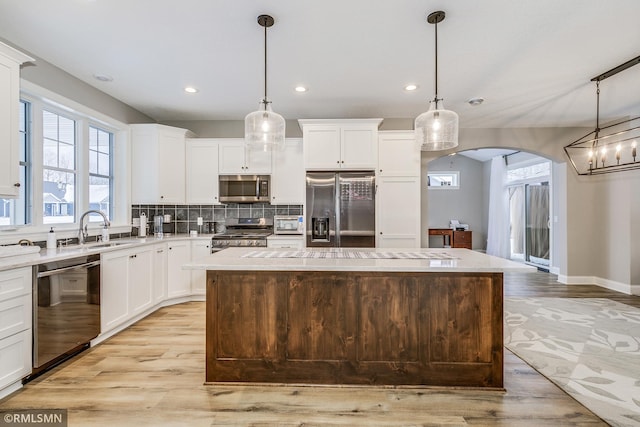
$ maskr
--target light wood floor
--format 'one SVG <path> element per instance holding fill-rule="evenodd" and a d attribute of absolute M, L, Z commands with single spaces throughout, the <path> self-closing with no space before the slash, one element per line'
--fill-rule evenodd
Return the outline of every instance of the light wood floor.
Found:
<path fill-rule="evenodd" d="M 192 302 L 161 309 L 132 327 L 28 384 L 25 388 L 0 402 L 0 410 L 38 408 L 68 408 L 70 426 L 378 426 L 464 426 L 468 425 L 503 426 L 597 426 L 606 424 L 507 350 L 505 350 L 505 392 L 415 388 L 204 385 L 204 303 Z M 543 273 L 509 274 L 505 276 L 505 295 L 593 297 L 606 297 L 639 307 L 640 298 L 627 296 L 592 286 L 568 286 L 557 284 L 554 276 Z"/>

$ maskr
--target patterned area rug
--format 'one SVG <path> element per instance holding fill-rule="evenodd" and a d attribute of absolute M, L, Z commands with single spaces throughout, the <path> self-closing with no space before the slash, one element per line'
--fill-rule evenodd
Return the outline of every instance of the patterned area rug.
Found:
<path fill-rule="evenodd" d="M 521 298 L 507 297 L 504 302 L 505 316 L 505 346 L 612 426 L 640 426 L 640 309 L 603 298 L 576 299 L 562 298 Z"/>

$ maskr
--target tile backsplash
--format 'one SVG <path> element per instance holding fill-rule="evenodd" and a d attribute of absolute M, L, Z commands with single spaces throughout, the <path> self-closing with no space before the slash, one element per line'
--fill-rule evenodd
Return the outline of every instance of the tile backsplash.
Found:
<path fill-rule="evenodd" d="M 153 234 L 153 220 L 156 215 L 170 215 L 170 222 L 164 224 L 164 233 L 175 233 L 179 234 L 188 233 L 193 230 L 203 233 L 214 233 L 216 222 L 224 222 L 226 218 L 235 218 L 248 217 L 257 218 L 262 217 L 271 218 L 275 215 L 303 215 L 303 205 L 272 205 L 268 203 L 253 203 L 248 204 L 205 205 L 132 205 L 132 219 L 139 218 L 143 211 L 147 217 L 149 227 L 147 234 Z M 203 225 L 199 226 L 196 221 L 198 217 L 203 218 Z M 137 234 L 138 229 L 134 227 L 131 234 Z"/>

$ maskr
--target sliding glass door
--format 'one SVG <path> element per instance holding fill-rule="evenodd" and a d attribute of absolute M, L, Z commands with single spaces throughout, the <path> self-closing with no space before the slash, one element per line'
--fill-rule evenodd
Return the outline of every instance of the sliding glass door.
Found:
<path fill-rule="evenodd" d="M 511 259 L 526 262 L 542 267 L 548 267 L 550 254 L 550 202 L 549 181 L 523 184 L 509 186 L 510 225 Z"/>

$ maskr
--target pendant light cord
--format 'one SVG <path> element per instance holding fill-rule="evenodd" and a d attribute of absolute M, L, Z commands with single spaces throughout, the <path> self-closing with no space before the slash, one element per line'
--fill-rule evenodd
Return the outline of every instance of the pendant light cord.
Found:
<path fill-rule="evenodd" d="M 600 82 L 599 79 L 596 83 L 597 88 L 596 93 L 597 97 L 596 108 L 596 124 L 595 131 L 594 146 L 597 147 L 600 128 L 599 125 L 599 106 L 600 90 L 599 86 Z"/>
<path fill-rule="evenodd" d="M 265 108 L 268 103 L 267 96 L 267 27 L 265 24 L 264 29 L 264 96 L 263 103 L 265 104 Z"/>
<path fill-rule="evenodd" d="M 438 22 L 436 21 L 434 25 L 435 25 L 435 96 L 434 101 L 436 104 L 435 106 L 437 110 L 438 104 L 438 37 L 437 28 Z"/>

